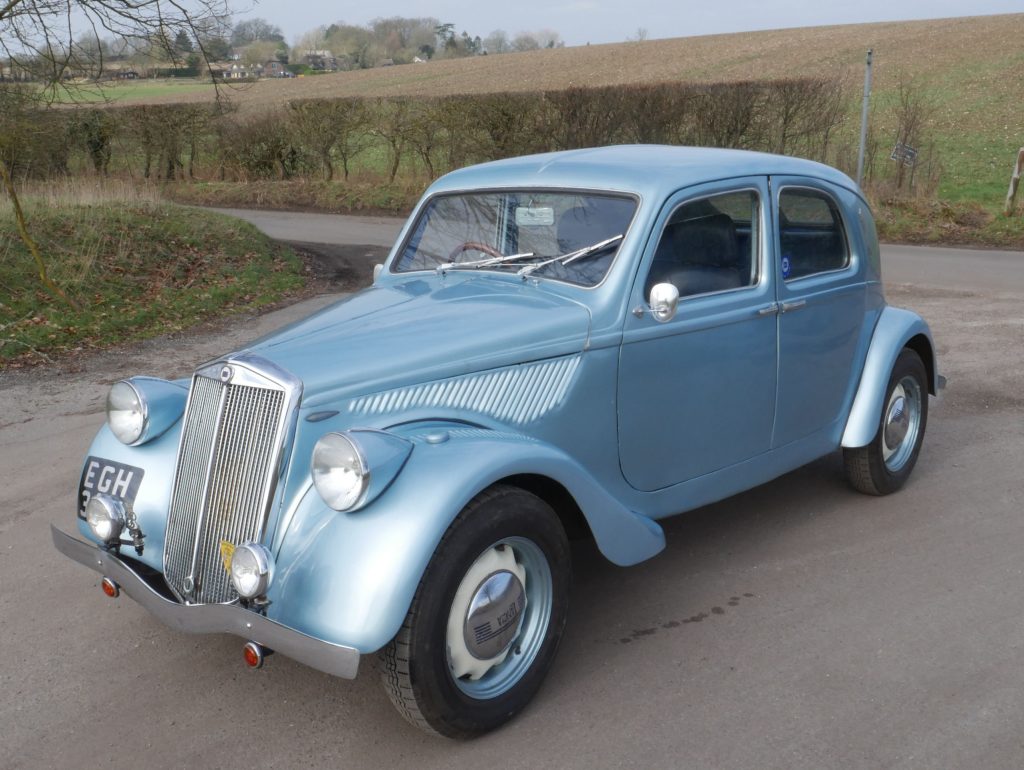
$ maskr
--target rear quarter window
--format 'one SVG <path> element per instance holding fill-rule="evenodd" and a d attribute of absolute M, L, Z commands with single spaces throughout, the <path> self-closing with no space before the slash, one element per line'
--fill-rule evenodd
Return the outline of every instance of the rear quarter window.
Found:
<path fill-rule="evenodd" d="M 848 241 L 838 205 L 832 197 L 822 191 L 804 188 L 783 188 L 779 195 L 779 229 L 783 278 L 788 281 L 816 274 L 843 269 L 849 264 L 850 257 Z"/>

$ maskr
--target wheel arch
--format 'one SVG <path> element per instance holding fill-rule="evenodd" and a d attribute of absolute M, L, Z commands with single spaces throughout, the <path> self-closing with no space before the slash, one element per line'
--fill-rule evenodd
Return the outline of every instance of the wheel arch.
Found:
<path fill-rule="evenodd" d="M 883 401 L 891 372 L 897 358 L 903 348 L 910 348 L 920 356 L 926 369 L 929 393 L 936 394 L 940 381 L 931 333 L 927 323 L 918 315 L 908 310 L 888 306 L 883 309 L 874 330 L 856 393 L 841 440 L 841 447 L 856 448 L 865 446 L 871 442 L 877 431 Z"/>
<path fill-rule="evenodd" d="M 417 445 L 389 489 L 364 509 L 342 513 L 328 509 L 311 485 L 301 499 L 276 558 L 279 576 L 270 589 L 270 617 L 310 635 L 367 652 L 376 651 L 393 638 L 407 612 L 417 585 L 445 532 L 460 511 L 479 493 L 496 485 L 513 485 L 535 494 L 554 509 L 569 534 L 591 535 L 601 553 L 616 565 L 628 566 L 654 556 L 665 547 L 664 532 L 656 522 L 629 509 L 577 462 L 557 447 L 523 435 L 473 428 L 451 428 L 443 441 L 436 442 L 434 426 L 430 440 L 411 429 Z"/>
<path fill-rule="evenodd" d="M 931 339 L 926 335 L 920 332 L 910 339 L 906 341 L 904 347 L 909 348 L 918 354 L 924 364 L 928 379 L 928 393 L 936 396 L 938 392 L 937 381 L 936 361 Z"/>
<path fill-rule="evenodd" d="M 541 474 L 517 474 L 497 481 L 493 486 L 499 484 L 516 487 L 535 495 L 551 507 L 559 518 L 566 533 L 570 540 L 585 540 L 594 541 L 594 534 L 579 504 L 566 487 L 554 479 Z"/>

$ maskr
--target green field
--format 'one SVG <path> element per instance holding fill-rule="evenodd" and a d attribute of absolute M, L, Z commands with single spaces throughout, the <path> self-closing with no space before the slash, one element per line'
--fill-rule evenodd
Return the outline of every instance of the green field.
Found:
<path fill-rule="evenodd" d="M 74 89 L 73 96 L 67 98 L 74 103 L 87 104 L 108 102 L 122 104 L 132 104 L 147 103 L 152 101 L 161 102 L 168 100 L 177 101 L 190 101 L 196 99 L 212 98 L 214 91 L 213 84 L 190 78 L 174 78 L 172 79 L 148 79 L 110 83 L 104 83 L 101 87 L 89 86 Z"/>

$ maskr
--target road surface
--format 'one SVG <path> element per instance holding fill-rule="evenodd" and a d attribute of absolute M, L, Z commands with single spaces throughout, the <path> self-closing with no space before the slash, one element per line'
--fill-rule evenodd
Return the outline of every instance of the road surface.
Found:
<path fill-rule="evenodd" d="M 267 315 L 139 344 L 84 360 L 74 371 L 57 367 L 0 376 L 0 664 L 0 767 L 461 768 L 853 768 L 1020 768 L 1024 762 L 1024 409 L 1024 298 L 1016 258 L 970 253 L 935 262 L 926 284 L 892 283 L 889 301 L 916 309 L 932 323 L 949 388 L 933 407 L 921 459 L 906 489 L 886 498 L 863 497 L 845 486 L 837 454 L 742 495 L 666 522 L 667 551 L 630 570 L 613 567 L 585 545 L 575 549 L 571 616 L 555 667 L 534 703 L 507 728 L 463 745 L 425 736 L 404 723 L 384 696 L 369 658 L 355 682 L 336 680 L 276 655 L 260 673 L 243 669 L 240 639 L 228 636 L 188 636 L 166 628 L 128 599 L 108 600 L 99 590 L 99 576 L 59 555 L 49 543 L 49 523 L 73 528 L 73 500 L 82 458 L 102 418 L 108 385 L 137 372 L 177 378 L 216 355 L 332 300 L 325 296 Z M 358 232 L 345 220 L 305 220 L 299 241 L 315 237 L 309 222 L 326 222 L 336 240 L 376 237 L 379 221 Z M 960 262 L 973 258 L 992 267 L 994 287 L 959 281 Z M 926 255 L 890 252 L 886 276 L 915 274 Z"/>
<path fill-rule="evenodd" d="M 893 283 L 910 283 L 973 291 L 1011 291 L 1024 292 L 1024 252 L 884 244 L 882 250 L 884 279 Z M 375 257 L 387 253 L 381 250 L 391 247 L 398 236 L 403 220 L 394 218 L 234 209 L 215 209 L 221 212 L 242 218 L 254 224 L 273 238 L 307 244 L 376 247 Z"/>

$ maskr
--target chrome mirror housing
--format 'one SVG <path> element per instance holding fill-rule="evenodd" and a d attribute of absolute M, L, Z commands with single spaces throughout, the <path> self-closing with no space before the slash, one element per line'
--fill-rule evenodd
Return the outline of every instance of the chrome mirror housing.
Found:
<path fill-rule="evenodd" d="M 376 282 L 383 270 L 383 264 L 378 263 L 374 265 L 373 270 L 373 281 Z"/>
<path fill-rule="evenodd" d="M 649 304 L 653 317 L 660 322 L 666 322 L 672 320 L 675 316 L 677 311 L 679 298 L 679 289 L 672 283 L 659 283 L 652 287 L 649 297 Z"/>

